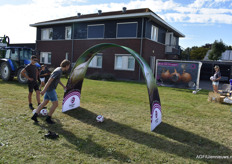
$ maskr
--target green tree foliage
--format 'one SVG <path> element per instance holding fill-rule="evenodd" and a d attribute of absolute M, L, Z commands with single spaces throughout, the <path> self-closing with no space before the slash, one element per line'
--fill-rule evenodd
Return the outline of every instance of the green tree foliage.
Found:
<path fill-rule="evenodd" d="M 209 54 L 209 59 L 212 60 L 219 60 L 222 54 L 226 49 L 226 47 L 222 40 L 221 39 L 219 43 L 216 39 L 212 46 L 212 50 Z"/>
<path fill-rule="evenodd" d="M 181 50 L 180 59 L 183 60 L 189 60 L 190 58 L 190 54 L 191 48 L 187 47 L 187 48 L 182 51 Z"/>
<path fill-rule="evenodd" d="M 226 50 L 232 50 L 232 46 L 226 46 Z"/>
<path fill-rule="evenodd" d="M 207 52 L 209 49 L 208 48 L 200 47 L 192 47 L 192 49 L 190 53 L 190 58 L 193 60 L 202 60 L 205 56 Z"/>

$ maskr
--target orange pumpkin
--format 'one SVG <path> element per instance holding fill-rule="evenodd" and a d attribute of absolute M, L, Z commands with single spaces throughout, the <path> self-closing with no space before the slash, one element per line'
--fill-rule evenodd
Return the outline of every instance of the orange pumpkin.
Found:
<path fill-rule="evenodd" d="M 181 76 L 176 70 L 175 68 L 175 71 L 171 74 L 170 79 L 174 82 L 179 82 L 181 80 Z"/>
<path fill-rule="evenodd" d="M 164 70 L 161 75 L 162 80 L 167 81 L 165 80 L 169 80 L 170 76 L 170 73 L 168 69 L 166 72 Z"/>
<path fill-rule="evenodd" d="M 190 74 L 186 72 L 185 71 L 184 69 L 182 76 L 181 74 L 181 80 L 185 83 L 187 83 L 192 80 L 192 78 Z"/>

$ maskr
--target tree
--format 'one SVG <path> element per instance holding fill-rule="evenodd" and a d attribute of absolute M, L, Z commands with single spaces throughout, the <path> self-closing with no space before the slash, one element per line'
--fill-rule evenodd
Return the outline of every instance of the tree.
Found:
<path fill-rule="evenodd" d="M 192 47 L 192 49 L 190 53 L 190 58 L 194 60 L 200 60 L 204 59 L 204 58 L 206 54 L 209 49 L 208 48 L 200 47 Z"/>
<path fill-rule="evenodd" d="M 222 54 L 226 49 L 226 47 L 222 40 L 221 39 L 219 43 L 216 39 L 212 46 L 212 50 L 209 54 L 209 59 L 212 60 L 219 60 Z"/>
<path fill-rule="evenodd" d="M 189 60 L 190 56 L 189 58 L 190 54 L 191 48 L 187 47 L 187 48 L 182 51 L 181 50 L 180 59 L 183 60 Z"/>
<path fill-rule="evenodd" d="M 226 46 L 226 50 L 232 50 L 232 46 Z"/>

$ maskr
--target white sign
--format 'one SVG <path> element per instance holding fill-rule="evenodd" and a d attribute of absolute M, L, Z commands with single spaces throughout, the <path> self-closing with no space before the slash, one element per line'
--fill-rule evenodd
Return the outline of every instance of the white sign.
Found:
<path fill-rule="evenodd" d="M 151 116 L 151 131 L 153 131 L 162 121 L 162 115 L 161 108 L 160 104 L 156 103 L 154 104 L 153 104 Z"/>
<path fill-rule="evenodd" d="M 74 91 L 69 93 L 68 93 L 63 100 L 62 107 L 62 112 L 65 112 L 72 109 L 78 108 L 80 105 L 80 93 L 76 91 Z"/>

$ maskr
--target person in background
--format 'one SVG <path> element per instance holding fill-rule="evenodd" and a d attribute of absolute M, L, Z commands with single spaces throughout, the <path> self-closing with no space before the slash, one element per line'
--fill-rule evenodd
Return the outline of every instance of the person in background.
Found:
<path fill-rule="evenodd" d="M 41 88 L 45 86 L 45 83 L 48 81 L 45 81 L 47 77 L 51 76 L 50 75 L 50 71 L 49 73 L 46 69 L 46 66 L 44 65 L 41 66 L 40 77 L 40 82 L 41 80 L 40 88 L 39 88 L 41 92 Z"/>
<path fill-rule="evenodd" d="M 31 63 L 26 66 L 22 71 L 21 73 L 23 77 L 24 76 L 27 80 L 28 78 L 28 86 L 29 92 L 28 97 L 29 107 L 31 110 L 35 110 L 34 109 L 32 102 L 32 98 L 33 90 L 34 89 L 36 93 L 36 97 L 38 105 L 40 105 L 40 98 L 39 85 L 37 79 L 38 81 L 38 70 L 35 64 L 38 62 L 36 61 L 38 61 L 36 56 L 34 55 L 32 55 L 31 58 Z"/>
<path fill-rule="evenodd" d="M 45 67 L 45 74 L 46 72 L 45 79 L 45 85 L 50 77 L 51 73 L 47 67 L 48 66 L 44 65 Z"/>
<path fill-rule="evenodd" d="M 58 107 L 58 100 L 56 90 L 58 83 L 65 89 L 67 88 L 62 84 L 62 83 L 60 80 L 62 73 L 68 71 L 70 67 L 70 61 L 65 59 L 61 62 L 60 67 L 57 67 L 52 73 L 50 77 L 43 90 L 41 91 L 41 95 L 44 95 L 44 99 L 42 103 L 37 107 L 35 114 L 30 118 L 36 122 L 38 122 L 37 118 L 38 116 L 38 115 L 43 108 L 43 107 L 47 105 L 50 100 L 52 103 L 50 110 L 46 119 L 46 122 L 49 124 L 54 124 L 55 122 L 51 120 L 52 115 L 57 107 Z"/>
<path fill-rule="evenodd" d="M 215 68 L 215 72 L 212 78 L 211 79 L 213 87 L 214 92 L 217 93 L 218 93 L 219 80 L 221 79 L 221 75 L 219 66 L 217 65 L 215 65 L 214 70 Z"/>

